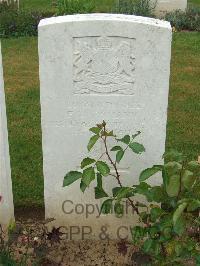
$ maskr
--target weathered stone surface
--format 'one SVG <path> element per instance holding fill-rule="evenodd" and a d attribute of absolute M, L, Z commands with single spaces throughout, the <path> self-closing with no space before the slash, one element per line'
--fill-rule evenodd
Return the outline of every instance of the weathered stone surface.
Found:
<path fill-rule="evenodd" d="M 0 198 L 1 196 L 0 205 L 0 224 L 4 227 L 6 228 L 13 219 L 14 221 L 14 216 L 13 197 L 12 192 L 11 171 L 10 166 L 9 147 L 8 143 L 7 122 L 6 112 L 5 99 L 4 91 L 3 72 L 2 62 L 1 51 L 1 44 L 0 46 Z"/>
<path fill-rule="evenodd" d="M 157 0 L 157 3 L 155 11 L 156 11 L 156 14 L 161 15 L 162 15 L 167 12 L 175 11 L 176 10 L 180 10 L 185 11 L 185 10 L 187 7 L 187 0 Z M 153 1 L 155 0 L 151 0 Z"/>
<path fill-rule="evenodd" d="M 134 220 L 133 215 L 125 215 L 119 219 L 112 215 L 103 216 L 99 217 L 100 200 L 94 200 L 94 194 L 93 185 L 84 195 L 79 188 L 79 181 L 66 188 L 62 188 L 64 175 L 70 170 L 79 169 L 81 159 L 87 155 L 86 146 L 90 136 L 88 129 L 103 120 L 107 121 L 109 127 L 122 136 L 126 133 L 134 133 L 139 130 L 143 132 L 138 139 L 146 146 L 146 151 L 142 156 L 133 155 L 130 151 L 124 159 L 120 167 L 120 172 L 124 185 L 131 185 L 136 182 L 142 169 L 162 162 L 162 157 L 165 147 L 166 126 L 171 50 L 171 28 L 169 22 L 140 17 L 121 15 L 99 14 L 91 14 L 59 17 L 42 20 L 39 26 L 39 47 L 42 123 L 45 195 L 46 218 L 56 218 L 57 225 L 74 226 L 80 226 L 77 236 L 81 237 L 82 230 L 87 230 L 81 226 L 91 226 L 93 234 L 86 237 L 100 238 L 101 226 L 107 226 L 108 232 L 113 239 L 118 237 L 118 228 L 123 236 L 127 234 L 128 229 L 119 227 L 132 225 Z M 104 179 L 106 192 L 111 192 L 112 187 L 117 186 L 116 180 L 112 176 Z M 103 146 L 99 144 L 91 155 L 99 157 Z M 74 233 L 78 228 L 71 228 Z M 87 211 L 94 213 L 86 215 Z"/>

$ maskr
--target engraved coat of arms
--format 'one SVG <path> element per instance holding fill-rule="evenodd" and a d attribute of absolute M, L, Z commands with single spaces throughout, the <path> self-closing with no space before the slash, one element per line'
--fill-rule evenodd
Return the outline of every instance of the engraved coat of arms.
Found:
<path fill-rule="evenodd" d="M 134 39 L 115 37 L 87 37 L 83 38 L 76 38 L 74 50 L 73 74 L 74 90 L 74 94 L 112 94 L 110 93 L 130 95 L 134 93 L 134 81 L 135 59 L 133 52 L 133 45 Z"/>

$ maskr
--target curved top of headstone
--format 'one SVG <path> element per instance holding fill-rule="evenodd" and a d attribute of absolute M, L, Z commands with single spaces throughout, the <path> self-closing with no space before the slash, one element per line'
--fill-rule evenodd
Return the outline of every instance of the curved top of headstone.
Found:
<path fill-rule="evenodd" d="M 113 21 L 130 22 L 134 23 L 150 25 L 152 26 L 166 28 L 170 29 L 171 27 L 170 23 L 166 21 L 152 18 L 139 16 L 131 15 L 116 14 L 100 13 L 96 13 L 92 14 L 82 14 L 72 15 L 53 17 L 40 20 L 39 27 L 41 27 L 56 24 L 58 24 L 70 22 L 74 22 L 79 21 L 79 22 L 90 21 Z"/>

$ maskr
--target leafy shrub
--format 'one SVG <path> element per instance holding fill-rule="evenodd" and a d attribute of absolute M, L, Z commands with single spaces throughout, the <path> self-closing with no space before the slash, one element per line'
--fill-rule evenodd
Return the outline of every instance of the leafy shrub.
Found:
<path fill-rule="evenodd" d="M 115 3 L 114 11 L 118 13 L 128 14 L 132 15 L 136 15 L 148 17 L 154 17 L 154 10 L 156 6 L 157 1 L 153 2 L 152 0 L 118 0 L 116 4 Z"/>
<path fill-rule="evenodd" d="M 165 20 L 169 21 L 173 27 L 178 30 L 179 30 L 200 31 L 200 8 L 197 7 L 189 8 L 184 12 L 179 10 L 165 14 Z"/>
<path fill-rule="evenodd" d="M 57 5 L 57 10 L 58 8 L 57 15 L 60 15 L 75 14 L 80 13 L 91 13 L 93 10 L 94 12 L 95 4 L 94 0 L 58 0 Z"/>
<path fill-rule="evenodd" d="M 6 238 L 1 225 L 0 226 L 0 265 L 15 266 L 17 266 L 17 263 L 14 261 L 10 247 L 8 244 L 9 241 L 6 242 L 5 239 Z"/>
<path fill-rule="evenodd" d="M 8 5 L 4 3 L 0 5 L 0 37 L 8 37 L 31 36 L 37 36 L 37 31 L 38 25 L 41 19 L 53 16 L 55 14 L 51 11 L 46 12 L 19 10 L 16 9 L 15 5 Z M 95 6 L 94 4 L 94 0 L 58 0 L 57 9 L 57 15 L 61 15 L 79 13 L 91 13 Z"/>
<path fill-rule="evenodd" d="M 156 165 L 143 171 L 139 177 L 139 183 L 129 187 L 123 185 L 120 176 L 118 169 L 120 162 L 123 158 L 127 149 L 138 155 L 146 151 L 143 145 L 135 141 L 140 132 L 132 136 L 126 135 L 122 138 L 117 138 L 113 131 L 107 130 L 105 121 L 90 129 L 93 134 L 89 141 L 87 148 L 89 152 L 99 140 L 104 144 L 104 150 L 99 158 L 103 158 L 104 153 L 107 156 L 106 160 L 91 158 L 88 157 L 83 159 L 80 166 L 81 171 L 70 171 L 64 178 L 63 187 L 68 186 L 80 179 L 80 189 L 84 193 L 92 181 L 97 180 L 97 185 L 94 192 L 96 199 L 105 199 L 101 207 L 101 213 L 107 214 L 112 212 L 112 207 L 114 203 L 114 212 L 119 216 L 124 214 L 124 205 L 121 203 L 125 200 L 128 201 L 139 218 L 141 225 L 132 227 L 132 234 L 133 242 L 139 246 L 142 252 L 149 256 L 154 265 L 180 265 L 186 260 L 195 259 L 198 266 L 200 262 L 200 245 L 199 240 L 200 218 L 199 214 L 200 208 L 200 163 L 196 161 L 188 162 L 182 154 L 173 151 L 164 154 L 165 165 Z M 111 197 L 105 190 L 103 183 L 103 178 L 110 175 L 116 178 L 118 186 L 113 188 Z M 152 186 L 147 183 L 147 180 L 158 172 L 162 172 L 162 185 Z M 138 202 L 138 195 L 145 196 L 147 204 Z M 118 143 L 114 147 L 110 148 L 108 142 L 110 138 Z M 111 173 L 111 167 L 115 170 Z"/>
<path fill-rule="evenodd" d="M 13 259 L 11 255 L 12 254 L 7 251 L 3 250 L 1 250 L 0 253 L 0 265 L 15 266 L 17 266 L 17 264 Z"/>
<path fill-rule="evenodd" d="M 13 1 L 9 2 L 9 3 L 5 1 L 1 1 L 3 2 L 0 2 L 0 13 L 5 12 L 5 11 L 8 12 L 8 11 L 17 10 L 17 3 Z"/>
<path fill-rule="evenodd" d="M 49 12 L 48 13 L 32 12 L 19 11 L 15 10 L 12 10 L 8 11 L 3 11 L 0 15 L 0 37 L 10 37 L 29 36 L 33 36 L 37 35 L 37 28 L 40 20 L 43 18 L 52 16 L 53 14 Z"/>

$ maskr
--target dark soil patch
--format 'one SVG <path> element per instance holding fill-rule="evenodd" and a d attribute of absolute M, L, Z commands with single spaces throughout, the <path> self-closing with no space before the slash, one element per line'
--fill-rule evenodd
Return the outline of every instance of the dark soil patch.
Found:
<path fill-rule="evenodd" d="M 45 218 L 45 209 L 42 207 L 18 207 L 16 208 L 15 209 L 15 214 L 16 220 L 26 220 L 30 219 L 39 220 L 44 220 Z"/>
<path fill-rule="evenodd" d="M 16 228 L 11 236 L 11 248 L 14 259 L 18 262 L 23 260 L 27 266 L 38 265 L 47 266 L 113 266 L 122 266 L 141 265 L 132 261 L 133 257 L 133 253 L 138 250 L 131 243 L 125 242 L 119 245 L 119 241 L 111 240 L 103 240 L 105 241 L 95 240 L 70 241 L 61 235 L 52 237 L 52 231 L 48 231 L 46 221 L 44 220 L 38 220 L 38 217 L 43 214 L 42 210 L 38 211 L 34 210 L 32 214 L 26 209 L 17 209 L 17 217 Z M 30 214 L 35 216 L 34 218 L 30 218 Z M 24 220 L 24 216 L 26 216 L 26 220 Z"/>

